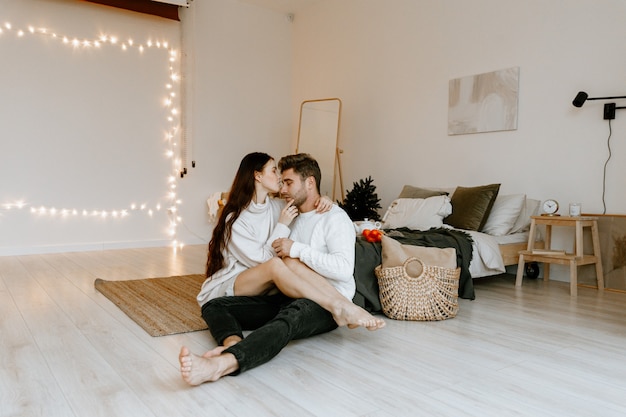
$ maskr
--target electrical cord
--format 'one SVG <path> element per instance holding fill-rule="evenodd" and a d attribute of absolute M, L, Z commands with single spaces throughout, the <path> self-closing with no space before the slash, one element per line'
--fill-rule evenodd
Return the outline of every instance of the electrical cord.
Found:
<path fill-rule="evenodd" d="M 602 203 L 603 201 L 603 214 L 606 214 L 606 204 L 605 200 L 606 182 L 606 174 L 607 166 L 612 155 L 610 143 L 612 132 L 611 119 L 608 119 L 609 133 L 607 140 L 608 156 L 606 161 L 604 165 L 603 180 Z"/>
<path fill-rule="evenodd" d="M 180 220 L 179 223 L 183 225 L 188 232 L 196 237 L 202 241 L 208 244 L 210 239 L 210 236 L 208 239 L 201 236 L 192 231 L 184 222 L 185 221 Z"/>

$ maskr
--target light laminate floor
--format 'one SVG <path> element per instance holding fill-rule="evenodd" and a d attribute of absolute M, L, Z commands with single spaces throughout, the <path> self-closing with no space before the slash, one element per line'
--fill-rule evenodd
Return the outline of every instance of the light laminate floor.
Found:
<path fill-rule="evenodd" d="M 367 416 L 626 416 L 626 294 L 580 288 L 578 298 L 570 298 L 567 283 L 526 280 L 522 288 L 514 288 L 514 277 L 506 276 L 475 281 L 477 300 L 461 300 L 458 317 L 442 322 L 400 322 L 387 319 L 387 327 L 377 332 L 343 329 L 291 344 L 272 361 L 249 372 L 198 387 L 189 387 L 179 378 L 177 354 L 183 343 L 199 354 L 215 345 L 207 331 L 152 338 L 92 287 L 95 278 L 122 279 L 201 273 L 204 267 L 205 245 L 187 247 L 175 255 L 170 248 L 156 248 L 6 257 L 0 257 L 0 416 Z"/>

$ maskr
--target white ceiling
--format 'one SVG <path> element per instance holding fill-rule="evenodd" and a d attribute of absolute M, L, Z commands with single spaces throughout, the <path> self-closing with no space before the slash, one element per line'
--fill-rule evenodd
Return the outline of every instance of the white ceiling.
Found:
<path fill-rule="evenodd" d="M 285 14 L 290 13 L 296 13 L 301 10 L 321 0 L 239 0 L 246 3 L 247 3 L 256 5 L 262 7 L 268 8 Z"/>

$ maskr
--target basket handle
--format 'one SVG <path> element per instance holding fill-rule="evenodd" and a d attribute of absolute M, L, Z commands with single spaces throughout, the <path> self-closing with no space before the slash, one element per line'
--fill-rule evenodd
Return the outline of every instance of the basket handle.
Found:
<path fill-rule="evenodd" d="M 425 265 L 423 261 L 415 257 L 408 257 L 404 262 L 402 266 L 403 266 L 404 270 L 406 276 L 412 278 L 420 278 L 424 273 Z M 422 273 L 417 276 L 412 276 L 408 274 L 407 268 L 408 264 L 412 262 L 417 262 L 421 265 L 422 269 Z"/>

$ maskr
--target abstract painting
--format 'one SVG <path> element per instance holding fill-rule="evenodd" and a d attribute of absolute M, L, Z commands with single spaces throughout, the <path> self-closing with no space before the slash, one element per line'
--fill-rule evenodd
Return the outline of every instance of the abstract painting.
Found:
<path fill-rule="evenodd" d="M 506 69 L 449 80 L 448 134 L 453 135 L 512 130 L 517 130 L 519 81 L 519 66 Z"/>

